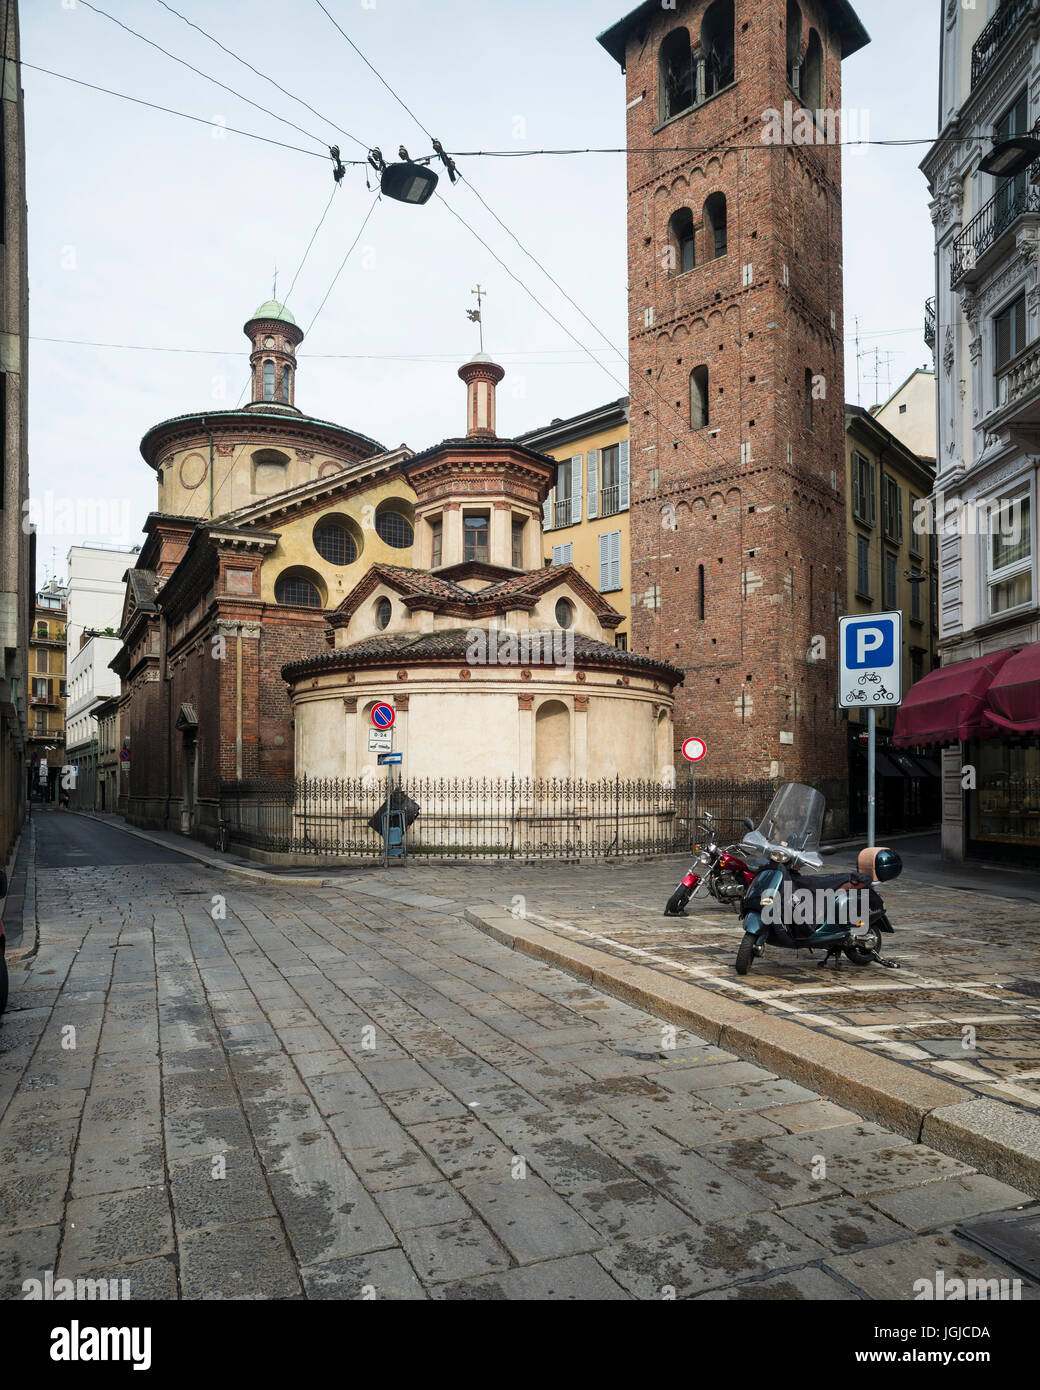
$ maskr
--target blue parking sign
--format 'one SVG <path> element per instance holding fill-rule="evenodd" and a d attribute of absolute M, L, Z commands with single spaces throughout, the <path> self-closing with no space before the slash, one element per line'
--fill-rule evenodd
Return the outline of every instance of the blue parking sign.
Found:
<path fill-rule="evenodd" d="M 896 706 L 902 702 L 902 612 L 888 613 L 851 615 L 840 618 L 839 661 L 839 705 L 845 708 L 885 706 Z"/>
<path fill-rule="evenodd" d="M 873 618 L 849 622 L 844 631 L 844 664 L 851 669 L 861 669 L 892 666 L 895 643 L 894 633 L 895 627 L 888 614 L 880 618 Z"/>

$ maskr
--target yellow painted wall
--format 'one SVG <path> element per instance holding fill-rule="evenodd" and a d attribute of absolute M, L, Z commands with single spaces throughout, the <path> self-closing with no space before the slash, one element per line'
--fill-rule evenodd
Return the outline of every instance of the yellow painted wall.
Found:
<path fill-rule="evenodd" d="M 278 532 L 280 539 L 274 550 L 265 556 L 261 571 L 261 599 L 273 604 L 276 579 L 287 569 L 298 568 L 318 577 L 325 592 L 325 607 L 335 608 L 361 579 L 374 562 L 409 567 L 412 563 L 412 547 L 398 549 L 385 543 L 376 531 L 376 518 L 381 504 L 391 499 L 400 500 L 405 515 L 411 520 L 415 495 L 407 485 L 400 479 L 384 481 L 322 509 L 272 524 L 269 529 Z M 349 528 L 360 546 L 356 559 L 348 566 L 337 566 L 326 561 L 315 548 L 313 537 L 315 529 L 324 519 L 345 518 L 352 524 Z"/>
<path fill-rule="evenodd" d="M 926 649 L 922 661 L 922 676 L 931 672 L 937 639 L 932 618 L 932 576 L 938 573 L 931 563 L 928 534 L 914 535 L 911 497 L 927 498 L 930 486 L 918 468 L 904 464 L 891 446 L 882 450 L 865 440 L 854 428 L 846 429 L 847 588 L 845 614 L 854 615 L 885 611 L 883 550 L 896 553 L 896 608 L 903 613 L 903 697 L 912 685 L 911 647 Z M 876 507 L 876 523 L 871 527 L 856 518 L 853 509 L 853 453 L 866 457 L 873 464 Z M 881 475 L 897 480 L 902 494 L 903 539 L 899 545 L 881 538 L 882 520 Z M 858 592 L 858 534 L 870 538 L 870 597 Z M 911 586 L 904 575 L 916 568 L 928 576 L 920 586 L 921 622 L 911 620 Z M 878 726 L 892 728 L 896 717 L 894 709 L 878 710 Z M 851 721 L 866 724 L 866 712 L 851 709 L 848 714 Z"/>
<path fill-rule="evenodd" d="M 621 531 L 621 589 L 604 593 L 604 598 L 623 615 L 624 620 L 616 631 L 628 637 L 630 633 L 631 590 L 630 571 L 629 514 L 626 510 L 607 517 L 587 518 L 587 455 L 589 451 L 614 445 L 628 439 L 628 424 L 622 424 L 611 429 L 580 437 L 563 446 L 544 450 L 551 457 L 563 462 L 581 452 L 583 458 L 582 479 L 582 520 L 575 524 L 543 531 L 543 555 L 551 561 L 554 546 L 571 543 L 573 547 L 572 562 L 593 589 L 599 589 L 599 537 L 606 532 Z"/>

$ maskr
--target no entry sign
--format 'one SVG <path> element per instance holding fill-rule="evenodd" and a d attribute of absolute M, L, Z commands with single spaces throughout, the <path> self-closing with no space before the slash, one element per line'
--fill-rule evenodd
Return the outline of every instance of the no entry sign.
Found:
<path fill-rule="evenodd" d="M 703 759 L 706 754 L 706 743 L 698 737 L 692 737 L 685 740 L 681 750 L 684 757 L 688 760 L 695 763 Z"/>
<path fill-rule="evenodd" d="M 386 703 L 378 703 L 371 709 L 371 722 L 378 729 L 389 729 L 395 722 L 395 709 Z"/>

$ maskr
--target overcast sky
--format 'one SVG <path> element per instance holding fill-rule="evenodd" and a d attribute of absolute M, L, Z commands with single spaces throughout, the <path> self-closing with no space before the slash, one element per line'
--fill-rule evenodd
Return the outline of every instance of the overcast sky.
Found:
<path fill-rule="evenodd" d="M 271 294 L 274 268 L 283 299 L 334 188 L 329 160 L 201 126 L 25 68 L 30 304 L 30 469 L 39 526 L 39 580 L 65 569 L 68 546 L 78 539 L 135 543 L 157 493 L 137 446 L 149 425 L 178 413 L 234 406 L 248 377 L 243 321 Z M 499 395 L 499 429 L 512 435 L 615 398 L 627 391 L 626 346 L 625 160 L 619 154 L 520 159 L 459 158 L 459 166 L 494 211 L 606 336 L 585 321 L 463 184 L 437 190 L 548 309 L 610 369 L 597 366 L 437 199 L 421 209 L 381 200 L 300 350 L 296 402 L 305 412 L 351 426 L 391 446 L 425 447 L 463 429 L 464 392 L 454 368 L 477 348 L 475 329 L 464 317 L 477 282 L 486 287 L 486 346 L 509 371 Z M 337 141 L 345 159 L 364 153 L 347 133 L 393 157 L 402 141 L 414 156 L 430 153 L 428 139 L 311 0 L 172 0 L 173 7 L 322 114 L 320 118 L 256 76 L 155 0 L 98 0 L 99 6 L 189 63 L 303 129 L 295 131 L 147 46 L 77 0 L 31 0 L 21 6 L 23 61 L 311 151 Z M 625 79 L 594 37 L 634 5 L 634 0 L 494 0 L 324 0 L 330 12 L 433 135 L 451 150 L 622 145 Z M 919 145 L 845 154 L 846 399 L 857 400 L 855 320 L 861 325 L 860 400 L 867 406 L 930 358 L 922 338 L 923 302 L 932 292 L 932 233 Z M 858 0 L 857 10 L 874 42 L 844 64 L 844 105 L 871 140 L 932 136 L 935 130 L 940 0 Z M 336 194 L 288 302 L 302 328 L 310 325 L 373 201 L 361 170 L 351 168 Z"/>

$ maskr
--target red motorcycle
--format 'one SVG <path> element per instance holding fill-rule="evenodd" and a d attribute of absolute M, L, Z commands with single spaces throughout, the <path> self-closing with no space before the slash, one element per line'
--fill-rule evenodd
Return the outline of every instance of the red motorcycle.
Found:
<path fill-rule="evenodd" d="M 731 906 L 738 913 L 747 887 L 755 877 L 758 866 L 757 861 L 747 862 L 738 851 L 741 847 L 734 845 L 724 848 L 717 844 L 714 820 L 710 813 L 704 813 L 700 818 L 706 829 L 705 844 L 694 844 L 695 857 L 688 872 L 680 882 L 666 904 L 664 916 L 686 916 L 685 908 L 702 886 L 706 886 L 710 895 L 723 905 Z M 744 820 L 749 829 L 754 828 L 749 820 Z"/>

